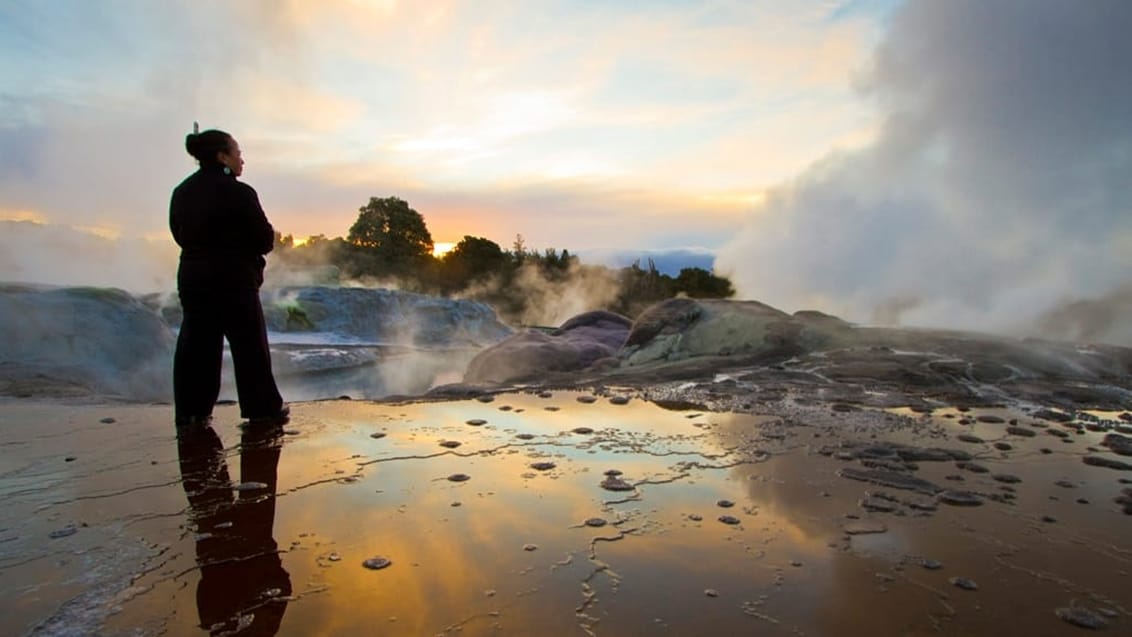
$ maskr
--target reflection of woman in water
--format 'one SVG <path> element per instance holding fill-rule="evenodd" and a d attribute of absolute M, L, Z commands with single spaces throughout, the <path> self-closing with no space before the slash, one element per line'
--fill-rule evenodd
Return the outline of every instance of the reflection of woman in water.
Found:
<path fill-rule="evenodd" d="M 273 378 L 264 318 L 258 291 L 263 281 L 264 255 L 273 249 L 275 231 L 266 218 L 254 189 L 238 180 L 244 163 L 238 143 L 226 132 L 211 129 L 199 133 L 195 131 L 186 138 L 186 150 L 199 162 L 200 168 L 174 189 L 170 206 L 170 229 L 181 250 L 178 285 L 183 317 L 174 358 L 174 399 L 177 426 L 207 424 L 219 393 L 224 337 L 229 341 L 242 417 L 256 421 L 269 422 L 285 420 L 288 413 Z"/>
<path fill-rule="evenodd" d="M 180 431 L 178 437 L 178 450 L 183 484 L 190 506 L 190 517 L 196 528 L 196 557 L 201 575 L 197 590 L 197 604 L 201 627 L 213 634 L 230 634 L 238 629 L 240 635 L 268 636 L 277 634 L 292 589 L 289 574 L 283 567 L 273 534 L 278 464 L 281 448 L 281 425 L 265 427 L 247 427 L 242 435 L 240 447 L 240 477 L 243 488 L 235 492 L 229 479 L 224 450 L 216 433 L 209 427 Z"/>

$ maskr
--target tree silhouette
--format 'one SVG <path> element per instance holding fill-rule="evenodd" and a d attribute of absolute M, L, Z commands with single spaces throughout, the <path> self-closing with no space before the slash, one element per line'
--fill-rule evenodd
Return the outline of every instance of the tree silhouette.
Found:
<path fill-rule="evenodd" d="M 369 267 L 384 268 L 400 274 L 426 263 L 432 258 L 433 241 L 422 216 L 405 201 L 396 197 L 382 198 L 371 197 L 369 203 L 359 209 L 359 216 L 348 232 L 347 241 L 361 253 L 363 270 Z"/>

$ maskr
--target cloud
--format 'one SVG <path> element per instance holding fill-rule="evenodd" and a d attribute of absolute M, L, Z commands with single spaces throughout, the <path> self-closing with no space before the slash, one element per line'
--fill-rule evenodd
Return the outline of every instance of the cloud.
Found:
<path fill-rule="evenodd" d="M 721 250 L 717 266 L 730 271 L 742 294 L 790 310 L 812 307 L 864 322 L 878 316 L 903 323 L 997 330 L 1028 329 L 1036 316 L 1072 299 L 1100 297 L 1132 280 L 1132 226 L 1127 222 L 1132 200 L 1132 82 L 1132 41 L 1125 36 L 1132 19 L 1132 4 L 1115 0 L 1091 3 L 1088 9 L 1054 0 L 994 2 L 959 0 L 942 3 L 913 0 L 897 11 L 869 69 L 858 81 L 883 114 L 883 123 L 871 145 L 826 156 L 797 177 L 770 190 L 765 204 L 753 212 L 736 238 Z"/>

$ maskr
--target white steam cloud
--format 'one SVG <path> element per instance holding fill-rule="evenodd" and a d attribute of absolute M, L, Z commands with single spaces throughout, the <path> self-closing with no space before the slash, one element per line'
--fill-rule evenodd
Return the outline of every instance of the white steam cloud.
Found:
<path fill-rule="evenodd" d="M 1132 278 L 1132 73 L 1132 3 L 1122 0 L 1076 3 L 1057 0 L 950 0 L 943 2 L 912 0 L 896 12 L 862 84 L 882 110 L 883 124 L 873 144 L 860 150 L 827 157 L 790 183 L 779 186 L 719 255 L 717 269 L 731 276 L 741 294 L 788 310 L 821 309 L 852 320 L 1081 337 L 1129 345 L 1127 304 L 1104 302 L 1125 297 Z M 1105 308 L 1088 320 L 1073 320 L 1065 308 L 1092 309 Z"/>

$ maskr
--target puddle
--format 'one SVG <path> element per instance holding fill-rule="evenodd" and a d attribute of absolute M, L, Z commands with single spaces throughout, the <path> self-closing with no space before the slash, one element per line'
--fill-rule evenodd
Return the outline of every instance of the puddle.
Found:
<path fill-rule="evenodd" d="M 1104 433 L 1069 431 L 1069 444 L 1037 427 L 1032 438 L 1005 433 L 1011 417 L 1028 427 L 1035 419 L 1011 410 L 843 413 L 818 406 L 762 416 L 667 410 L 645 401 L 581 403 L 577 392 L 555 392 L 545 399 L 534 394 L 502 394 L 491 400 L 384 405 L 349 400 L 295 404 L 293 421 L 280 431 L 241 433 L 234 407 L 220 407 L 214 429 L 176 441 L 165 407 L 8 404 L 0 407 L 0 492 L 7 506 L 0 516 L 1 611 L 17 632 L 192 635 L 235 631 L 239 634 L 574 635 L 807 634 L 1074 634 L 1078 629 L 1056 617 L 1055 609 L 1078 605 L 1101 612 L 1115 633 L 1129 627 L 1132 518 L 1113 502 L 1132 473 L 1083 464 L 1085 454 L 1118 458 L 1099 445 Z M 920 461 L 912 475 L 944 488 L 974 492 L 984 504 L 970 508 L 937 504 L 931 495 L 845 478 L 845 468 L 867 469 L 855 450 L 885 442 L 961 450 L 986 472 L 960 467 L 958 461 Z M 601 488 L 613 471 L 629 490 Z M 972 579 L 978 590 L 960 590 L 949 579 Z"/>

